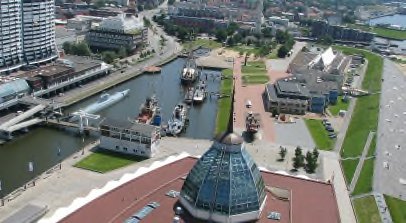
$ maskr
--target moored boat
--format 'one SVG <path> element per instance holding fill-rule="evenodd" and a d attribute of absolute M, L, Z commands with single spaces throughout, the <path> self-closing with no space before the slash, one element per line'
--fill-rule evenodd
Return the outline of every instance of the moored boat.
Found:
<path fill-rule="evenodd" d="M 175 106 L 172 117 L 168 122 L 168 129 L 169 133 L 173 135 L 177 135 L 181 133 L 185 128 L 186 127 L 187 113 L 187 109 L 185 104 L 179 104 Z"/>
<path fill-rule="evenodd" d="M 205 82 L 204 81 L 200 81 L 196 88 L 196 89 L 193 96 L 193 102 L 196 103 L 201 103 L 205 100 L 207 93 L 207 87 Z"/>
<path fill-rule="evenodd" d="M 136 117 L 136 122 L 141 123 L 150 124 L 153 117 L 154 117 L 156 110 L 158 106 L 158 101 L 155 96 L 151 96 L 153 97 L 148 97 L 141 107 L 140 110 L 140 112 L 137 118 Z"/>
<path fill-rule="evenodd" d="M 193 87 L 189 87 L 186 92 L 185 94 L 184 101 L 187 104 L 191 104 L 193 101 L 194 93 L 194 89 Z"/>
<path fill-rule="evenodd" d="M 193 54 L 191 53 L 188 58 L 186 63 L 181 73 L 181 83 L 184 84 L 190 84 L 194 82 L 199 78 L 200 74 L 200 72 L 197 67 L 195 59 L 193 56 Z"/>

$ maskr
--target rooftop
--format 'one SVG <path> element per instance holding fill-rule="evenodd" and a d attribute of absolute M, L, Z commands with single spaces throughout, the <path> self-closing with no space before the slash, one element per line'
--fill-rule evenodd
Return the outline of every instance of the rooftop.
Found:
<path fill-rule="evenodd" d="M 118 128 L 127 129 L 129 129 L 139 132 L 149 133 L 158 130 L 158 127 L 151 125 L 140 123 L 133 123 L 127 120 L 118 120 L 110 118 L 105 118 L 107 119 L 104 119 L 101 125 L 103 129 L 103 126 L 110 126 Z"/>
<path fill-rule="evenodd" d="M 30 71 L 27 72 L 21 75 L 21 76 L 25 77 L 42 76 L 46 76 L 48 77 L 53 76 L 57 74 L 71 70 L 72 68 L 62 65 L 51 65 L 49 66 L 41 67 L 37 69 Z"/>
<path fill-rule="evenodd" d="M 146 214 L 140 222 L 172 222 L 174 216 L 176 207 L 181 206 L 177 197 L 168 196 L 167 193 L 172 190 L 179 192 L 184 182 L 185 177 L 198 160 L 192 157 L 185 157 L 161 166 L 158 164 L 153 166 L 160 166 L 107 192 L 96 198 L 90 195 L 94 200 L 81 207 L 60 221 L 61 223 L 78 222 L 114 222 L 121 223 L 133 215 L 140 212 L 144 207 L 153 202 L 158 202 L 160 206 Z M 265 171 L 261 172 L 266 188 L 267 199 L 262 213 L 258 222 L 273 222 L 266 217 L 272 212 L 277 212 L 281 214 L 281 219 L 277 222 L 284 223 L 288 223 L 292 222 L 299 223 L 336 223 L 340 222 L 336 200 L 332 184 L 311 180 Z M 197 223 L 204 222 L 193 219 L 183 208 L 184 212 L 180 216 L 182 222 L 195 222 Z M 98 194 L 94 190 L 92 194 Z"/>

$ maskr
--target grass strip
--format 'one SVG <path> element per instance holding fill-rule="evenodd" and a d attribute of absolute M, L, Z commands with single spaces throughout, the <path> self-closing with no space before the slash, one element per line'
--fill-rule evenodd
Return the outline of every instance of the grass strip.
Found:
<path fill-rule="evenodd" d="M 216 129 L 215 133 L 218 134 L 225 131 L 227 128 L 229 117 L 229 112 L 231 104 L 231 97 L 228 96 L 232 94 L 233 72 L 231 69 L 226 69 L 222 72 L 225 79 L 224 78 L 221 82 L 220 93 L 222 95 L 226 95 L 226 97 L 223 97 L 218 100 L 218 107 L 216 121 Z"/>
<path fill-rule="evenodd" d="M 392 197 L 387 195 L 384 195 L 386 203 L 389 209 L 392 219 L 394 223 L 406 223 L 406 201 L 401 200 L 397 198 Z"/>
<path fill-rule="evenodd" d="M 356 183 L 354 190 L 352 194 L 354 195 L 358 195 L 371 192 L 372 190 L 373 173 L 374 167 L 374 159 L 369 159 L 364 161 L 358 180 Z"/>
<path fill-rule="evenodd" d="M 356 199 L 353 200 L 354 207 L 356 215 L 357 215 L 358 223 L 380 223 L 381 221 L 378 208 L 375 201 L 375 199 L 372 195 L 370 196 L 364 197 Z"/>
<path fill-rule="evenodd" d="M 359 160 L 358 158 L 356 159 L 341 160 L 341 164 L 344 172 L 344 175 L 346 179 L 346 182 L 349 186 L 351 183 L 351 181 L 355 172 L 355 170 L 358 164 Z"/>
<path fill-rule="evenodd" d="M 376 131 L 378 122 L 379 108 L 379 103 L 380 95 L 378 94 L 371 95 L 358 98 L 352 117 L 350 124 L 345 137 L 341 151 L 342 157 L 353 157 L 360 156 L 370 131 Z M 368 65 L 364 79 L 362 83 L 362 88 L 371 92 L 379 92 L 381 89 L 381 79 L 382 75 L 383 61 L 381 57 L 373 53 L 364 50 L 341 46 L 335 46 L 335 48 L 342 51 L 347 54 L 362 54 L 368 61 Z"/>
<path fill-rule="evenodd" d="M 74 165 L 76 167 L 101 173 L 105 173 L 125 166 L 147 159 L 144 157 L 136 156 L 132 155 L 124 154 L 107 150 L 101 149 L 97 149 L 96 151 L 81 160 Z"/>
<path fill-rule="evenodd" d="M 325 129 L 324 125 L 323 125 L 321 120 L 311 119 L 304 119 L 306 125 L 309 130 L 312 137 L 318 149 L 323 150 L 331 150 L 333 146 L 334 140 L 330 139 L 328 135 L 328 133 Z"/>

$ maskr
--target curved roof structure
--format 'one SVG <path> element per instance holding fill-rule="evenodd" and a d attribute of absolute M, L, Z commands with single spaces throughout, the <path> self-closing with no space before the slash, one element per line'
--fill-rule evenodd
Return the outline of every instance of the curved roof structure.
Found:
<path fill-rule="evenodd" d="M 0 103 L 5 102 L 2 100 L 6 100 L 6 98 L 10 97 L 23 92 L 28 92 L 30 88 L 29 87 L 28 83 L 23 79 L 18 79 L 3 81 L 0 78 Z"/>
<path fill-rule="evenodd" d="M 190 214 L 197 218 L 205 220 L 212 220 L 216 222 L 244 222 L 258 219 L 265 201 L 265 185 L 259 170 L 256 164 L 246 150 L 244 144 L 236 138 L 236 134 L 232 133 L 222 137 L 223 141 L 215 142 L 212 146 L 199 160 L 189 173 L 187 177 L 180 193 L 180 201 Z"/>

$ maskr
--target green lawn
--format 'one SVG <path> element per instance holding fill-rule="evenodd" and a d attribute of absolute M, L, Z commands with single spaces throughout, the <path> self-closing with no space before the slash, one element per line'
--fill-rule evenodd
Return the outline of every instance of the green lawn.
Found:
<path fill-rule="evenodd" d="M 375 154 L 376 148 L 376 141 L 377 139 L 376 134 L 375 134 L 372 140 L 369 148 L 368 151 L 367 157 L 373 156 Z"/>
<path fill-rule="evenodd" d="M 182 44 L 182 45 L 184 49 L 192 49 L 196 48 L 200 46 L 206 48 L 214 49 L 219 48 L 223 45 L 222 44 L 213 40 L 205 39 L 197 39 L 193 41 L 189 41 Z"/>
<path fill-rule="evenodd" d="M 371 159 L 365 160 L 361 170 L 361 172 L 357 182 L 356 183 L 354 190 L 352 194 L 354 195 L 358 195 L 370 192 L 372 191 L 373 172 L 374 168 L 374 160 L 373 158 Z"/>
<path fill-rule="evenodd" d="M 406 223 L 406 201 L 401 200 L 384 194 L 386 203 L 387 204 L 393 221 L 395 223 Z"/>
<path fill-rule="evenodd" d="M 250 61 L 252 62 L 247 62 L 247 66 L 242 66 L 243 83 L 247 84 L 261 84 L 266 83 L 270 80 L 269 79 L 264 61 Z"/>
<path fill-rule="evenodd" d="M 351 157 L 360 156 L 370 131 L 376 131 L 379 112 L 379 104 L 380 94 L 375 94 L 358 98 L 352 117 L 351 121 L 344 140 L 341 152 L 342 157 Z M 347 54 L 363 54 L 367 59 L 369 61 L 365 77 L 362 83 L 362 88 L 371 92 L 379 92 L 381 88 L 381 81 L 383 62 L 381 57 L 368 51 L 352 48 L 340 46 L 335 46 L 335 48 L 341 50 Z"/>
<path fill-rule="evenodd" d="M 227 129 L 227 127 L 229 119 L 229 112 L 231 104 L 231 97 L 223 97 L 218 100 L 218 106 L 216 122 L 216 134 L 223 132 Z M 223 75 L 228 78 L 222 80 L 221 83 L 220 93 L 226 95 L 231 95 L 232 91 L 232 79 L 233 73 L 231 69 L 226 69 L 224 70 L 223 71 Z"/>
<path fill-rule="evenodd" d="M 330 105 L 328 109 L 329 109 L 329 110 L 332 115 L 336 116 L 338 115 L 340 110 L 345 110 L 347 111 L 349 106 L 349 102 L 343 102 L 342 100 L 343 96 L 339 96 L 336 104 L 334 105 Z"/>
<path fill-rule="evenodd" d="M 349 26 L 372 32 L 377 34 L 377 36 L 394 39 L 399 40 L 406 40 L 406 31 L 402 30 L 397 30 L 380 27 L 375 27 L 359 25 L 351 24 Z"/>
<path fill-rule="evenodd" d="M 358 164 L 359 160 L 360 159 L 349 159 L 347 160 L 342 160 L 341 163 L 344 173 L 344 175 L 346 179 L 346 182 L 349 186 L 351 183 L 351 181 L 355 172 L 355 170 Z"/>
<path fill-rule="evenodd" d="M 85 169 L 97 172 L 104 173 L 138 162 L 143 160 L 147 158 L 136 156 L 123 154 L 101 149 L 97 150 L 74 165 L 76 167 Z"/>
<path fill-rule="evenodd" d="M 378 208 L 375 201 L 374 197 L 372 195 L 366 197 L 355 199 L 354 198 L 353 203 L 355 211 L 358 221 L 358 223 L 380 223 L 381 221 Z"/>
<path fill-rule="evenodd" d="M 333 146 L 334 142 L 334 140 L 333 140 L 328 137 L 328 133 L 325 129 L 324 125 L 323 125 L 321 120 L 309 119 L 304 119 L 304 120 L 309 131 L 318 149 L 325 150 L 331 150 Z"/>

